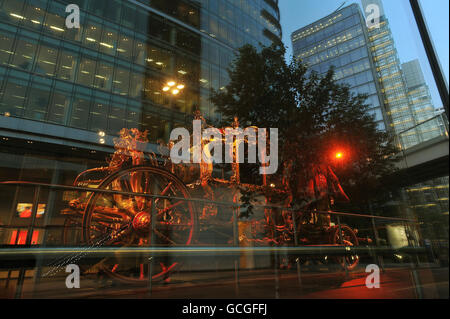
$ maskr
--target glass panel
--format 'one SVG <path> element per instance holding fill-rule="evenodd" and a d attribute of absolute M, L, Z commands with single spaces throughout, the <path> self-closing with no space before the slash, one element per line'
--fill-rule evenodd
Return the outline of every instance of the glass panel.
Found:
<path fill-rule="evenodd" d="M 26 18 L 23 22 L 25 26 L 38 30 L 42 28 L 44 21 L 45 9 L 47 5 L 47 0 L 30 0 L 25 7 L 24 14 Z"/>
<path fill-rule="evenodd" d="M 100 43 L 100 52 L 107 53 L 105 54 L 115 55 L 117 47 L 117 42 L 118 32 L 119 31 L 104 27 L 103 32 L 102 40 Z"/>
<path fill-rule="evenodd" d="M 9 65 L 9 61 L 10 57 L 14 56 L 14 52 L 12 50 L 13 43 L 13 39 L 12 35 L 6 34 L 0 34 L 0 63 L 3 65 Z"/>
<path fill-rule="evenodd" d="M 85 32 L 83 40 L 84 45 L 91 48 L 95 50 L 97 50 L 101 41 L 102 29 L 101 25 L 97 23 L 90 20 L 89 19 L 87 23 L 86 24 Z"/>
<path fill-rule="evenodd" d="M 69 81 L 73 82 L 75 79 L 75 75 L 76 67 L 78 63 L 78 54 L 66 51 L 62 51 L 60 57 L 60 62 L 57 74 L 58 78 Z"/>
<path fill-rule="evenodd" d="M 127 95 L 128 93 L 130 78 L 130 73 L 128 70 L 120 68 L 115 69 L 115 74 L 113 84 L 113 93 L 123 95 Z"/>
<path fill-rule="evenodd" d="M 147 54 L 148 56 L 146 60 L 147 62 L 147 66 L 158 70 L 165 70 L 170 69 L 173 63 L 174 63 L 173 58 L 173 53 L 170 51 L 163 49 L 160 48 L 151 44 L 147 44 Z"/>
<path fill-rule="evenodd" d="M 20 69 L 31 71 L 35 56 L 37 47 L 36 43 L 34 41 L 22 39 L 18 39 L 15 51 L 15 55 L 13 59 L 12 65 Z"/>
<path fill-rule="evenodd" d="M 88 58 L 83 58 L 81 61 L 78 73 L 77 82 L 78 83 L 86 86 L 90 86 L 94 84 L 93 83 L 95 72 L 95 68 L 96 62 Z"/>
<path fill-rule="evenodd" d="M 23 9 L 25 1 L 21 0 L 4 0 L 2 7 L 2 10 L 0 10 L 2 17 L 6 18 L 10 23 L 17 24 L 21 23 L 25 18 L 25 17 L 23 13 Z"/>
<path fill-rule="evenodd" d="M 50 94 L 50 88 L 44 87 L 37 84 L 33 84 L 29 92 L 28 103 L 26 107 L 24 117 L 35 120 L 44 121 L 47 115 L 47 108 L 49 104 Z"/>
<path fill-rule="evenodd" d="M 133 72 L 131 76 L 131 85 L 130 89 L 129 96 L 133 98 L 141 98 L 143 95 L 144 79 L 144 75 L 139 73 Z"/>
<path fill-rule="evenodd" d="M 80 95 L 76 95 L 74 99 L 71 116 L 70 125 L 77 128 L 81 128 L 86 129 L 88 125 L 89 114 L 90 104 L 90 97 Z"/>
<path fill-rule="evenodd" d="M 142 110 L 138 108 L 131 108 L 129 107 L 127 111 L 127 128 L 139 128 L 142 114 Z"/>
<path fill-rule="evenodd" d="M 90 129 L 94 131 L 101 131 L 106 132 L 107 128 L 107 119 L 109 111 L 109 105 L 107 100 L 99 98 L 96 98 L 91 106 L 90 115 Z"/>
<path fill-rule="evenodd" d="M 125 123 L 126 105 L 118 105 L 122 103 L 114 103 L 114 101 L 110 109 L 110 113 L 108 117 L 109 121 L 108 128 L 108 133 L 114 135 L 119 135 L 120 130 L 125 127 Z"/>
<path fill-rule="evenodd" d="M 39 54 L 35 67 L 35 72 L 49 76 L 51 76 L 55 75 L 55 71 L 58 51 L 56 49 L 43 45 L 41 45 L 39 50 Z"/>
<path fill-rule="evenodd" d="M 66 29 L 65 22 L 66 13 L 65 12 L 65 7 L 57 3 L 52 2 L 50 7 L 50 11 L 46 15 L 45 26 L 48 32 L 54 36 L 60 37 L 64 36 L 64 33 Z"/>
<path fill-rule="evenodd" d="M 8 82 L 6 85 L 3 97 L 1 101 L 0 108 L 0 114 L 4 115 L 5 113 L 11 116 L 15 116 L 19 117 L 22 116 L 26 99 L 27 83 L 15 84 L 17 83 Z"/>
<path fill-rule="evenodd" d="M 132 61 L 140 65 L 144 65 L 146 63 L 147 53 L 146 47 L 144 39 L 136 38 L 134 41 L 134 46 L 133 57 Z M 122 49 L 126 51 L 126 48 Z M 119 43 L 119 47 L 120 49 L 120 45 Z"/>
<path fill-rule="evenodd" d="M 136 17 L 136 7 L 131 5 L 125 4 L 124 4 L 122 8 L 122 13 L 121 24 L 127 27 L 132 29 L 135 27 Z"/>
<path fill-rule="evenodd" d="M 106 63 L 99 62 L 97 65 L 97 68 L 94 83 L 94 87 L 104 90 L 108 91 L 111 90 L 112 79 L 113 71 L 113 65 Z"/>
<path fill-rule="evenodd" d="M 117 50 L 119 58 L 123 58 L 127 60 L 131 60 L 133 55 L 133 45 L 134 47 L 133 36 L 121 35 L 119 37 Z M 142 45 L 138 48 L 142 48 L 143 51 L 143 43 L 140 44 Z M 136 53 L 139 55 L 139 52 Z M 143 64 L 143 60 L 142 63 L 140 64 Z"/>
<path fill-rule="evenodd" d="M 61 124 L 65 124 L 67 114 L 69 106 L 71 100 L 70 93 L 55 91 L 52 100 L 49 106 L 48 121 L 52 123 Z"/>

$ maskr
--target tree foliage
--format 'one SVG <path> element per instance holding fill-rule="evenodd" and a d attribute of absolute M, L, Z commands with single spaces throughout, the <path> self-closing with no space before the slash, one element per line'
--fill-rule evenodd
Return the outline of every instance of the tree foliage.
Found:
<path fill-rule="evenodd" d="M 211 99 L 222 115 L 222 124 L 229 125 L 237 115 L 242 128 L 251 125 L 266 128 L 279 128 L 279 150 L 280 168 L 277 175 L 282 175 L 284 165 L 291 162 L 293 169 L 289 177 L 291 185 L 296 185 L 305 171 L 313 164 L 327 164 L 331 166 L 339 178 L 345 190 L 353 202 L 364 202 L 368 197 L 372 197 L 380 185 L 381 177 L 393 171 L 391 156 L 395 149 L 387 133 L 378 130 L 373 117 L 368 114 L 367 96 L 352 94 L 348 86 L 335 83 L 333 69 L 322 76 L 314 72 L 309 72 L 305 65 L 295 60 L 286 63 L 284 47 L 265 47 L 259 50 L 252 46 L 247 45 L 242 47 L 229 70 L 230 81 L 225 89 L 213 92 Z M 341 163 L 332 156 L 337 151 L 341 151 L 344 155 Z"/>

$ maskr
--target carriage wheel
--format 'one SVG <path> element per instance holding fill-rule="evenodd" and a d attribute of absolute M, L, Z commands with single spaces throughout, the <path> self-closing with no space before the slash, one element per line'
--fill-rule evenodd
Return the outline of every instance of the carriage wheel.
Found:
<path fill-rule="evenodd" d="M 358 246 L 359 242 L 357 237 L 355 233 L 349 226 L 345 225 L 341 225 L 341 237 L 339 233 L 339 228 L 337 225 L 331 234 L 331 243 L 337 245 L 341 245 L 341 239 L 342 237 L 342 242 L 344 246 Z M 344 257 L 337 257 L 336 260 L 340 265 L 350 271 L 354 269 L 358 265 L 359 261 L 359 257 L 356 253 L 354 254 L 349 254 Z"/>
<path fill-rule="evenodd" d="M 106 178 L 98 187 L 102 189 L 165 196 L 169 199 L 152 199 L 148 197 L 98 193 L 94 193 L 90 196 L 83 219 L 83 238 L 84 242 L 95 247 L 163 247 L 184 246 L 192 244 L 194 232 L 196 226 L 193 202 L 181 200 L 180 198 L 190 199 L 189 193 L 183 183 L 174 175 L 160 168 L 140 166 L 122 170 L 115 173 Z M 148 256 L 129 258 L 115 256 L 106 258 L 97 263 L 98 267 L 107 274 L 125 282 L 136 283 L 148 281 Z M 153 262 L 152 280 L 168 279 L 168 274 L 180 264 L 169 257 L 154 256 Z M 151 230 L 152 216 L 154 216 L 153 230 Z"/>

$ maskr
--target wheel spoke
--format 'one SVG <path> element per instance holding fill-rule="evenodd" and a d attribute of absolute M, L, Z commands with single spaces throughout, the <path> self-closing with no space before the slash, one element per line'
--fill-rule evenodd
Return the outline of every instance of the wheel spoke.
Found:
<path fill-rule="evenodd" d="M 168 183 L 168 184 L 160 194 L 160 196 L 165 196 L 171 187 L 173 183 L 172 181 Z M 159 198 L 158 197 L 155 201 L 155 204 L 161 199 Z"/>
<path fill-rule="evenodd" d="M 178 206 L 182 204 L 183 204 L 184 201 L 181 200 L 177 202 L 159 211 L 157 214 L 158 217 L 165 213 L 169 212 L 169 211 Z"/>
<path fill-rule="evenodd" d="M 159 237 L 176 246 L 177 244 L 168 237 L 163 234 L 157 230 L 155 228 L 154 230 L 156 235 Z"/>

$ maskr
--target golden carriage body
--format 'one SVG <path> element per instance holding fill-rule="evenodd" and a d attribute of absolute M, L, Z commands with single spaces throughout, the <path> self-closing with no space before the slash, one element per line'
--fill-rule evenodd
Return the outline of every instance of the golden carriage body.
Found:
<path fill-rule="evenodd" d="M 288 190 L 276 186 L 263 173 L 261 185 L 241 183 L 240 165 L 236 162 L 227 167 L 218 168 L 218 178 L 211 163 L 189 164 L 173 164 L 169 156 L 170 146 L 161 145 L 159 154 L 145 153 L 146 133 L 124 129 L 115 144 L 116 150 L 107 167 L 95 168 L 82 172 L 76 179 L 73 185 L 101 189 L 105 192 L 87 192 L 81 197 L 71 201 L 68 208 L 62 212 L 67 215 L 63 241 L 68 245 L 83 245 L 89 247 L 105 247 L 122 248 L 151 247 L 158 248 L 177 247 L 181 249 L 191 246 L 238 246 L 250 242 L 254 245 L 267 246 L 318 245 L 358 245 L 358 239 L 353 229 L 345 225 L 329 227 L 316 226 L 309 224 L 310 213 L 290 209 L 292 196 Z M 149 255 L 137 254 L 132 258 L 126 258 L 119 255 L 99 260 L 86 271 L 101 272 L 126 282 L 135 283 L 148 281 L 150 270 L 153 280 L 166 279 L 180 265 L 180 261 L 172 259 L 169 255 L 160 255 L 153 257 L 151 270 L 147 267 Z M 252 210 L 251 231 L 241 232 L 236 228 L 242 210 Z M 359 258 L 355 255 L 336 260 L 351 270 L 357 265 Z"/>

